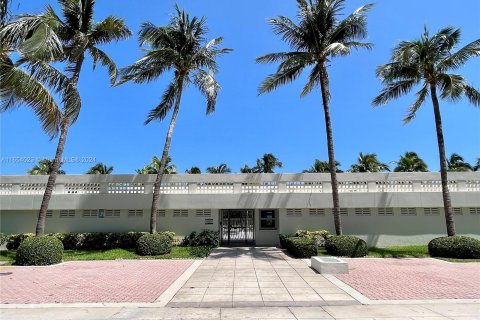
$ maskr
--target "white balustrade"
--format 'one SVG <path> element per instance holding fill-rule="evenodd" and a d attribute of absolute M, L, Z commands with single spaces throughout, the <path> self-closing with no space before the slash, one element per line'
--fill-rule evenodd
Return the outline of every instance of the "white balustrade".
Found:
<path fill-rule="evenodd" d="M 330 178 L 328 175 L 316 174 L 226 174 L 224 175 L 166 175 L 160 187 L 160 194 L 230 194 L 253 193 L 332 193 Z M 403 192 L 442 192 L 442 187 L 439 173 L 407 173 L 357 174 L 345 173 L 338 175 L 338 188 L 340 193 Z M 83 175 L 75 176 L 63 175 L 57 177 L 57 182 L 54 189 L 54 194 L 77 195 L 122 194 L 153 194 L 154 175 Z M 47 176 L 0 176 L 0 195 L 4 196 L 19 195 L 34 195 L 43 194 L 46 186 Z M 472 172 L 468 173 L 449 173 L 449 192 L 480 192 L 480 173 Z"/>

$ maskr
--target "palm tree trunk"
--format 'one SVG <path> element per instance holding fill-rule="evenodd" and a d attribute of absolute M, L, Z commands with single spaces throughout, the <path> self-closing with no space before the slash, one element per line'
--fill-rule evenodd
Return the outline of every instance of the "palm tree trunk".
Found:
<path fill-rule="evenodd" d="M 150 233 L 152 234 L 156 232 L 156 221 L 157 219 L 156 212 L 158 205 L 159 196 L 161 184 L 164 174 L 166 164 L 169 153 L 170 146 L 174 128 L 178 114 L 179 110 L 180 104 L 183 88 L 183 80 L 179 79 L 179 91 L 177 95 L 173 112 L 171 120 L 169 126 L 161 159 L 160 164 L 159 171 L 157 174 L 154 184 L 153 196 L 151 209 L 150 216 Z"/>
<path fill-rule="evenodd" d="M 334 152 L 333 136 L 331 119 L 330 115 L 329 106 L 330 97 L 328 73 L 323 63 L 322 62 L 321 71 L 321 89 L 323 106 L 325 119 L 327 139 L 328 148 L 329 166 L 330 173 L 331 179 L 332 193 L 333 205 L 333 210 L 335 229 L 336 235 L 342 235 L 342 227 L 341 222 L 339 200 L 338 185 L 336 169 L 336 164 Z"/>
<path fill-rule="evenodd" d="M 58 170 L 60 166 L 68 131 L 68 122 L 63 122 L 61 128 L 61 132 L 59 140 L 56 151 L 55 158 L 53 164 L 52 170 L 49 176 L 48 180 L 40 208 L 36 228 L 35 236 L 42 236 L 44 232 L 46 215 L 48 209 L 49 201 L 50 201 L 55 184 Z"/>
<path fill-rule="evenodd" d="M 42 236 L 44 232 L 46 215 L 53 190 L 56 180 L 58 170 L 60 166 L 66 141 L 68 133 L 69 125 L 69 119 L 64 118 L 61 125 L 61 131 L 59 141 L 57 147 L 54 161 L 52 170 L 49 176 L 45 191 L 43 196 L 37 221 L 36 230 L 36 236 Z M 75 66 L 74 72 L 71 79 L 72 85 L 76 88 L 78 83 L 79 77 L 84 59 L 83 55 L 76 63 Z"/>
<path fill-rule="evenodd" d="M 434 110 L 435 118 L 436 130 L 438 143 L 440 162 L 440 167 L 443 199 L 447 231 L 448 236 L 454 236 L 456 235 L 454 218 L 448 186 L 447 169 L 447 165 L 445 151 L 445 146 L 443 134 L 442 123 L 439 104 L 436 91 L 436 86 L 434 83 L 430 83 L 430 88 Z"/>

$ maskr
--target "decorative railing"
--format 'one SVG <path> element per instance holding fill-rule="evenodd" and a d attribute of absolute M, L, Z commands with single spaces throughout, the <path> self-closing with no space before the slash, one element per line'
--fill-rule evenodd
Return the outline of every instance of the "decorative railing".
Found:
<path fill-rule="evenodd" d="M 220 194 L 283 193 L 331 193 L 332 188 L 329 174 L 214 174 L 192 175 L 165 175 L 160 187 L 160 194 Z M 442 187 L 439 173 L 366 173 L 364 174 L 343 173 L 337 174 L 339 193 L 402 192 L 442 192 Z M 153 193 L 155 175 L 62 175 L 57 177 L 54 194 L 76 195 L 101 194 L 149 194 Z M 38 195 L 44 192 L 48 176 L 0 176 L 0 196 L 23 195 Z M 449 192 L 480 192 L 480 172 L 470 172 L 468 173 L 449 173 Z"/>

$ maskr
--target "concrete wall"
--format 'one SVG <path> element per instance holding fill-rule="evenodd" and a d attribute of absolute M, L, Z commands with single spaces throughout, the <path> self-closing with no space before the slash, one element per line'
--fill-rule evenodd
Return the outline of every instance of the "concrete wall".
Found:
<path fill-rule="evenodd" d="M 180 236 L 204 229 L 219 230 L 219 209 L 255 209 L 255 235 L 257 245 L 278 244 L 278 233 L 291 233 L 298 229 L 334 231 L 331 209 L 331 188 L 328 174 L 252 174 L 242 175 L 232 174 L 228 175 L 171 175 L 166 177 L 160 200 L 159 208 L 167 211 L 165 217 L 159 216 L 157 222 L 159 230 L 172 230 Z M 339 174 L 340 188 L 340 206 L 348 213 L 342 216 L 344 233 L 362 236 L 372 245 L 424 244 L 434 237 L 446 234 L 439 173 L 388 173 L 384 174 Z M 78 176 L 59 176 L 49 207 L 53 212 L 53 217 L 47 218 L 46 232 L 128 231 L 148 231 L 153 176 L 145 175 L 82 175 Z M 0 232 L 7 233 L 33 232 L 47 176 L 0 176 Z M 452 203 L 457 211 L 455 218 L 458 233 L 472 235 L 480 238 L 480 173 L 449 173 Z M 276 209 L 277 230 L 260 230 L 260 209 Z M 83 217 L 83 211 L 91 209 L 120 209 L 120 217 Z M 76 211 L 75 217 L 60 217 L 60 210 L 71 209 Z M 128 217 L 128 209 L 144 210 L 142 216 Z M 172 215 L 175 209 L 189 210 L 186 217 Z M 196 209 L 210 209 L 210 216 L 197 216 Z M 415 215 L 407 215 L 400 213 L 407 208 L 415 208 Z M 424 208 L 435 208 L 436 214 L 425 214 Z M 323 209 L 322 214 L 311 215 L 310 209 Z M 391 208 L 391 214 L 378 214 L 384 208 Z M 358 214 L 355 209 L 364 209 L 367 214 Z"/>

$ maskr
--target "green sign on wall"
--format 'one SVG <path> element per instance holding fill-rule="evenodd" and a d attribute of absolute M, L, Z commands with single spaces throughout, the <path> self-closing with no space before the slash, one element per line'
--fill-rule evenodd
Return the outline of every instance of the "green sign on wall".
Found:
<path fill-rule="evenodd" d="M 105 209 L 99 209 L 98 213 L 98 217 L 100 218 L 104 218 L 105 216 Z"/>

